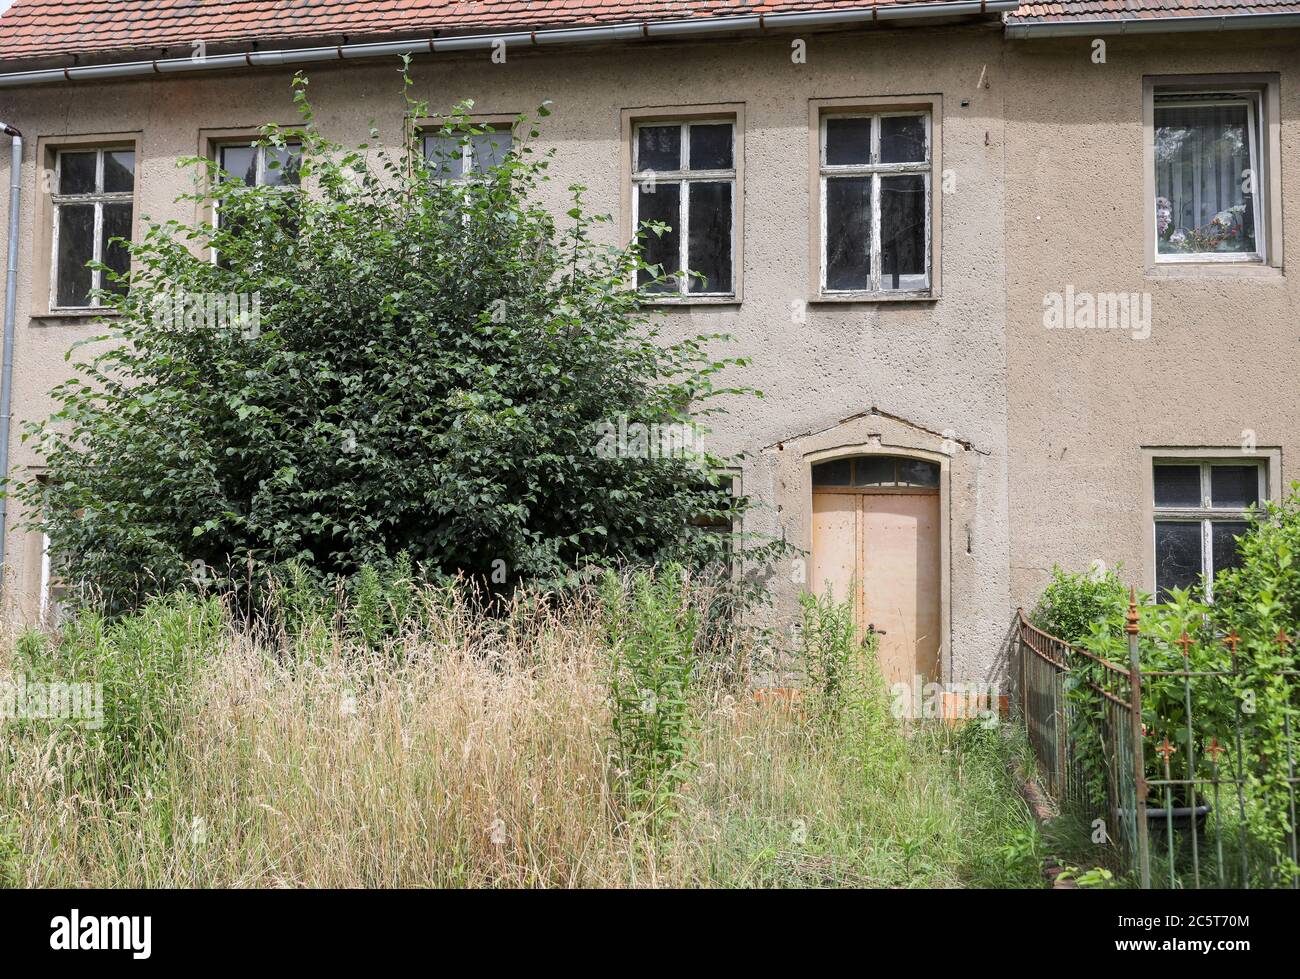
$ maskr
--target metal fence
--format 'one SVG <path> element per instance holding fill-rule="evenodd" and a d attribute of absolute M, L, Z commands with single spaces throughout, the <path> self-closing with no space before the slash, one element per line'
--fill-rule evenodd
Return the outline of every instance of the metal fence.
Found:
<path fill-rule="evenodd" d="M 1083 817 L 1093 842 L 1103 842 L 1138 886 L 1201 887 L 1297 886 L 1296 761 L 1299 752 L 1291 719 L 1300 672 L 1281 668 L 1273 674 L 1284 679 L 1287 704 L 1272 717 L 1257 717 L 1236 634 L 1199 640 L 1219 644 L 1226 669 L 1194 669 L 1196 641 L 1184 634 L 1171 645 L 1181 648 L 1183 669 L 1142 669 L 1139 662 L 1142 638 L 1136 604 L 1131 600 L 1126 625 L 1128 664 L 1119 664 L 1040 631 L 1020 610 L 1012 644 L 1015 711 L 1024 725 L 1044 786 L 1063 809 Z M 1291 639 L 1282 633 L 1270 640 L 1290 663 Z M 1149 693 L 1144 725 L 1144 683 Z"/>

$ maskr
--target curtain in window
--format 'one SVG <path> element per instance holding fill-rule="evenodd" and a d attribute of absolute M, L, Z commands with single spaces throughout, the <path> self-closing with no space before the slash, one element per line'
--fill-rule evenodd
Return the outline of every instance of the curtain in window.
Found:
<path fill-rule="evenodd" d="M 1253 184 L 1257 172 L 1252 161 L 1249 134 L 1250 117 L 1246 100 L 1234 103 L 1155 106 L 1156 211 L 1158 250 L 1163 254 L 1255 251 Z"/>

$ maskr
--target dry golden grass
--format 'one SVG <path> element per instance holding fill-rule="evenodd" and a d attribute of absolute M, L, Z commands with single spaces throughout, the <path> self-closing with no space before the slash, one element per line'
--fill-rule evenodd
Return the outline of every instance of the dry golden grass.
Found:
<path fill-rule="evenodd" d="M 999 847 L 1031 825 L 1012 789 L 1001 748 L 984 738 L 961 739 L 944 730 L 884 733 L 865 764 L 861 752 L 813 735 L 798 713 L 756 700 L 743 685 L 704 683 L 697 710 L 695 771 L 687 781 L 679 817 L 657 836 L 621 806 L 611 765 L 606 663 L 598 604 L 586 599 L 536 610 L 506 626 L 477 615 L 461 602 L 442 603 L 423 625 L 376 649 L 345 640 L 335 627 L 318 627 L 297 640 L 258 641 L 227 626 L 210 649 L 193 649 L 193 670 L 162 757 L 112 790 L 101 777 L 104 747 L 75 729 L 29 724 L 12 733 L 0 761 L 0 801 L 8 815 L 0 825 L 0 873 L 10 885 L 132 887 L 482 887 L 771 886 L 1033 884 L 1034 874 L 998 858 Z"/>

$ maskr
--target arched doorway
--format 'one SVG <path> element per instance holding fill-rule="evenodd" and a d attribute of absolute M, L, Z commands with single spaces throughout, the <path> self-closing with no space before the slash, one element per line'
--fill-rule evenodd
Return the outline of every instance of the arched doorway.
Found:
<path fill-rule="evenodd" d="M 921 459 L 876 454 L 830 460 L 812 465 L 812 588 L 818 595 L 830 590 L 838 601 L 851 600 L 859 628 L 880 633 L 878 654 L 886 684 L 911 683 L 918 674 L 923 682 L 940 681 L 941 620 L 941 563 L 940 465 Z"/>

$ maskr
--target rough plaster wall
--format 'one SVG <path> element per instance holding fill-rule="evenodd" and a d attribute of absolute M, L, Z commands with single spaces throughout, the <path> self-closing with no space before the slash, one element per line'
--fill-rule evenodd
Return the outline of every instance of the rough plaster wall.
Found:
<path fill-rule="evenodd" d="M 954 510 L 951 654 L 958 678 L 984 676 L 993 661 L 1009 608 L 1003 271 L 1002 40 L 996 30 L 912 30 L 808 36 L 807 65 L 791 64 L 789 37 L 512 55 L 505 66 L 487 60 L 415 59 L 416 92 L 437 112 L 468 96 L 481 113 L 528 111 L 549 98 L 554 114 L 543 122 L 540 147 L 556 150 L 548 201 L 561 210 L 568 183 L 585 183 L 593 206 L 617 215 L 620 204 L 620 110 L 631 107 L 741 101 L 746 104 L 744 304 L 672 310 L 667 316 L 674 333 L 729 332 L 737 338 L 729 351 L 751 357 L 754 365 L 735 378 L 766 393 L 717 421 L 711 447 L 725 453 L 757 450 L 802 433 L 820 431 L 874 406 L 931 432 L 952 431 L 978 448 L 978 465 L 964 467 L 952 484 Z M 957 186 L 942 205 L 942 298 L 934 303 L 810 305 L 804 325 L 791 321 L 790 302 L 808 297 L 809 205 L 808 99 L 933 93 L 943 95 L 942 158 L 933 177 L 938 190 L 942 170 L 951 171 Z M 295 121 L 286 71 L 31 89 L 0 93 L 0 117 L 11 118 L 30 136 L 23 241 L 31 242 L 36 136 L 143 130 L 138 207 L 151 217 L 193 219 L 193 209 L 170 203 L 191 184 L 174 160 L 199 151 L 198 130 Z M 400 81 L 393 64 L 312 67 L 310 92 L 323 133 L 346 144 L 362 141 L 371 123 L 381 129 L 380 143 L 394 144 L 401 120 Z M 22 256 L 15 401 L 19 421 L 48 414 L 47 390 L 67 373 L 62 353 L 94 327 L 69 321 L 31 321 L 32 258 L 29 245 Z M 773 475 L 750 462 L 744 488 L 762 504 L 746 530 L 779 534 L 804 525 L 809 499 L 776 499 Z M 29 592 L 36 586 L 38 550 L 11 531 L 16 584 Z M 29 446 L 14 445 L 17 468 L 36 462 Z M 986 65 L 989 87 L 976 89 Z"/>
<path fill-rule="evenodd" d="M 1246 428 L 1255 431 L 1259 446 L 1281 446 L 1285 481 L 1294 478 L 1300 361 L 1297 339 L 1297 282 L 1282 272 L 1248 277 L 1230 269 L 1165 276 L 1146 274 L 1143 228 L 1150 215 L 1144 199 L 1143 75 L 1280 71 L 1285 252 L 1293 263 L 1300 252 L 1295 190 L 1300 184 L 1300 49 L 1294 31 L 1181 35 L 1165 38 L 1109 37 L 1106 64 L 1092 63 L 1090 38 L 1013 43 L 1008 46 L 1007 205 L 1007 335 L 1011 448 L 1012 599 L 1031 606 L 1054 563 L 1080 571 L 1096 560 L 1123 565 L 1123 578 L 1143 589 L 1152 587 L 1152 561 L 1146 551 L 1142 446 L 1239 447 Z M 1079 291 L 1152 293 L 1151 337 L 1142 342 L 1116 330 L 1045 330 L 1043 297 L 1071 284 Z"/>

